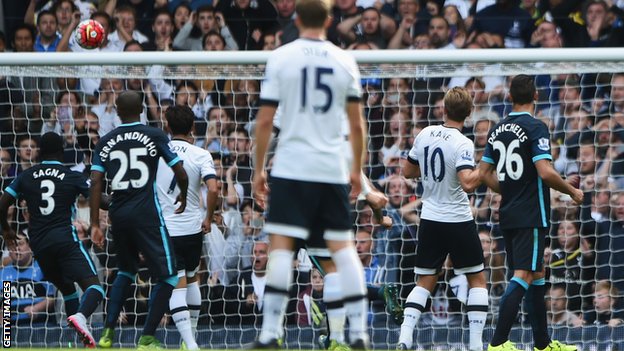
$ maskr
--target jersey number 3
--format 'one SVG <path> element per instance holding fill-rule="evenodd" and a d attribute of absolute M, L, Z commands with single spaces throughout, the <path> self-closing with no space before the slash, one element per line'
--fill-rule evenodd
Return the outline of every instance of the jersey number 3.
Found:
<path fill-rule="evenodd" d="M 333 75 L 333 69 L 325 67 L 314 67 L 315 77 L 315 89 L 322 92 L 326 95 L 325 104 L 318 106 L 313 106 L 314 112 L 319 112 L 326 113 L 331 107 L 333 100 L 333 94 L 331 88 L 328 84 L 323 82 L 323 75 Z M 308 68 L 306 67 L 301 70 L 302 75 L 301 94 L 301 106 L 302 110 L 306 110 L 308 95 L 307 97 Z"/>
<path fill-rule="evenodd" d="M 134 189 L 145 187 L 149 177 L 149 170 L 147 164 L 139 159 L 140 156 L 147 156 L 147 149 L 143 148 L 133 148 L 129 150 L 129 157 L 125 152 L 118 150 L 111 152 L 109 156 L 111 160 L 119 160 L 120 165 L 118 170 L 111 182 L 111 186 L 112 190 L 127 190 L 131 184 Z M 123 180 L 128 170 L 129 169 L 139 171 L 139 176 L 137 179 Z"/>
<path fill-rule="evenodd" d="M 518 139 L 514 139 L 507 148 L 504 143 L 498 140 L 494 141 L 493 146 L 492 144 L 493 149 L 499 151 L 500 157 L 496 167 L 499 181 L 504 181 L 507 175 L 513 180 L 517 180 L 522 176 L 524 168 L 522 156 L 514 151 L 520 147 L 520 142 Z"/>

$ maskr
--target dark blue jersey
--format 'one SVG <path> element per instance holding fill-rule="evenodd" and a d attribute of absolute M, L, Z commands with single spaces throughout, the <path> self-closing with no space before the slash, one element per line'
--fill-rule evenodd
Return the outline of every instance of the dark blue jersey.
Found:
<path fill-rule="evenodd" d="M 549 226 L 550 204 L 550 190 L 539 177 L 534 163 L 543 159 L 552 160 L 550 153 L 549 132 L 547 126 L 527 113 L 518 113 L 512 112 L 489 132 L 488 139 L 483 156 L 482 161 L 495 165 L 499 181 L 502 198 L 500 210 L 500 225 L 502 229 L 525 228 L 544 228 Z"/>
<path fill-rule="evenodd" d="M 36 165 L 21 173 L 4 191 L 16 198 L 21 198 L 26 200 L 30 216 L 29 229 L 30 244 L 34 250 L 44 247 L 55 242 L 71 240 L 78 241 L 72 222 L 75 211 L 75 203 L 77 195 L 82 194 L 87 197 L 89 193 L 89 181 L 83 174 L 73 171 L 56 161 L 44 161 L 40 164 Z"/>
<path fill-rule="evenodd" d="M 138 222 L 144 225 L 164 226 L 159 203 L 157 198 L 155 181 L 158 167 L 159 158 L 163 157 L 165 161 L 170 167 L 180 161 L 176 154 L 170 150 L 168 138 L 162 130 L 137 123 L 123 124 L 103 137 L 97 145 L 93 157 L 91 170 L 105 173 L 112 189 L 112 201 L 109 210 L 113 226 L 126 225 L 132 225 Z"/>

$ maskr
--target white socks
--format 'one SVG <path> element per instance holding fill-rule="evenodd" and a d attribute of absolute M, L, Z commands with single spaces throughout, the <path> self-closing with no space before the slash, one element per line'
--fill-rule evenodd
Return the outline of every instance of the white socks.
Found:
<path fill-rule="evenodd" d="M 402 324 L 399 339 L 399 343 L 402 343 L 406 345 L 408 349 L 412 348 L 413 340 L 413 332 L 430 296 L 430 292 L 426 289 L 416 285 L 409 294 L 405 304 L 404 315 L 404 320 Z"/>
<path fill-rule="evenodd" d="M 344 299 L 343 299 L 347 317 L 349 321 L 350 341 L 354 342 L 361 339 L 367 344 L 369 340 L 368 333 L 368 311 L 369 307 L 366 295 L 366 288 L 362 264 L 358 257 L 354 247 L 347 247 L 331 254 L 340 278 L 341 287 Z"/>
<path fill-rule="evenodd" d="M 469 322 L 470 344 L 469 350 L 483 350 L 483 345 L 482 336 L 487 316 L 488 306 L 488 300 L 489 298 L 487 289 L 483 288 L 471 288 L 469 291 L 467 305 L 467 314 Z"/>
<path fill-rule="evenodd" d="M 346 318 L 346 311 L 343 304 L 342 297 L 342 287 L 340 281 L 340 275 L 334 272 L 326 274 L 324 278 L 323 300 L 326 306 L 326 310 L 328 321 L 328 325 L 330 333 L 329 338 L 336 341 L 341 344 L 345 343 L 344 329 Z"/>
<path fill-rule="evenodd" d="M 190 313 L 186 302 L 187 288 L 180 288 L 178 289 L 174 289 L 169 302 L 172 318 L 186 346 L 190 350 L 197 350 L 199 349 L 192 331 Z"/>
<path fill-rule="evenodd" d="M 190 314 L 191 327 L 193 332 L 193 336 L 197 337 L 197 326 L 200 313 L 201 303 L 201 294 L 199 284 L 196 280 L 195 282 L 187 284 L 186 295 L 186 299 L 188 306 Z"/>
<path fill-rule="evenodd" d="M 282 335 L 281 331 L 283 327 L 284 317 L 288 301 L 288 293 L 292 280 L 292 274 L 293 250 L 274 250 L 270 252 L 267 267 L 267 276 L 263 307 L 263 320 L 261 333 L 258 339 L 261 343 L 270 343 L 273 339 L 277 339 Z"/>

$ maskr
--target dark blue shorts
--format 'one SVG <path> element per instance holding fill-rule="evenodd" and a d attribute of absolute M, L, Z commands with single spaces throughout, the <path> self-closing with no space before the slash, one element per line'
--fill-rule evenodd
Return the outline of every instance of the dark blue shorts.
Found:
<path fill-rule="evenodd" d="M 133 274 L 138 271 L 138 266 L 141 259 L 138 253 L 141 253 L 149 270 L 152 277 L 157 279 L 169 277 L 173 275 L 177 275 L 175 256 L 171 239 L 167 231 L 166 227 L 154 226 L 122 226 L 113 224 L 111 229 L 114 242 L 115 252 L 119 270 Z"/>
<path fill-rule="evenodd" d="M 78 282 L 88 278 L 97 277 L 97 271 L 94 263 L 83 244 L 75 241 L 66 241 L 52 244 L 45 247 L 34 252 L 35 257 L 39 264 L 44 275 L 45 279 L 57 286 L 67 285 L 69 283 Z"/>

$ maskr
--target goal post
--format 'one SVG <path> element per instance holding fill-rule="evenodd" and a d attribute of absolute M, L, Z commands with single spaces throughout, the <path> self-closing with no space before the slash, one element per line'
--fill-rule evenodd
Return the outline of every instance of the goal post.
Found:
<path fill-rule="evenodd" d="M 371 208 L 359 202 L 354 208 L 355 229 L 369 234 L 372 244 L 361 243 L 360 259 L 376 268 L 368 270 L 369 295 L 379 294 L 370 311 L 371 333 L 374 349 L 394 349 L 400 328 L 384 308 L 382 284 L 397 284 L 403 301 L 414 284 L 413 268 L 420 208 L 418 183 L 399 176 L 400 159 L 411 148 L 415 134 L 428 125 L 442 123 L 444 91 L 453 86 L 467 86 L 475 101 L 475 110 L 462 132 L 475 141 L 476 157 L 481 157 L 487 131 L 511 110 L 508 94 L 509 79 L 518 74 L 534 75 L 539 95 L 536 116 L 549 126 L 555 168 L 564 176 L 578 173 L 588 201 L 579 209 L 565 196 L 551 192 L 552 218 L 546 253 L 548 272 L 550 317 L 554 338 L 578 345 L 584 350 L 600 350 L 615 346 L 624 349 L 624 328 L 589 321 L 581 327 L 573 326 L 593 311 L 595 288 L 607 282 L 617 289 L 607 290 L 617 309 L 624 301 L 624 263 L 619 257 L 624 249 L 617 226 L 624 220 L 624 191 L 624 48 L 575 49 L 375 50 L 353 51 L 362 75 L 364 113 L 369 133 L 366 173 L 377 188 L 390 197 L 386 214 L 395 221 L 388 230 L 371 221 Z M 189 104 L 196 116 L 196 144 L 212 152 L 223 191 L 223 210 L 212 234 L 205 237 L 204 254 L 199 275 L 203 298 L 198 339 L 201 348 L 239 348 L 257 335 L 259 307 L 255 283 L 240 276 L 264 257 L 253 256 L 253 244 L 266 238 L 261 229 L 264 214 L 252 202 L 251 187 L 254 122 L 268 52 L 220 52 L 40 53 L 4 53 L 0 55 L 0 169 L 3 189 L 17 173 L 37 162 L 37 139 L 48 130 L 64 135 L 66 163 L 81 172 L 89 166 L 90 153 L 98 139 L 117 125 L 114 98 L 121 90 L 138 90 L 144 98 L 143 122 L 162 128 L 165 108 L 175 104 Z M 415 334 L 415 350 L 463 350 L 467 344 L 468 329 L 463 306 L 467 292 L 467 281 L 447 267 Z M 503 243 L 498 226 L 499 198 L 481 187 L 471 198 L 486 259 L 488 286 L 492 303 L 483 342 L 491 339 L 500 300 L 510 273 L 505 268 Z M 311 263 L 303 258 L 299 261 L 297 287 L 289 305 L 285 340 L 289 349 L 317 349 L 316 339 L 323 331 L 319 286 L 308 285 Z M 62 298 L 58 293 L 53 306 L 33 323 L 21 310 L 22 321 L 12 326 L 15 347 L 64 347 L 76 340 L 63 321 Z M 132 348 L 143 326 L 151 283 L 146 270 L 142 269 L 120 321 L 116 345 Z M 104 252 L 87 245 L 108 292 L 114 275 L 115 258 L 110 240 Z M 523 313 L 512 331 L 512 339 L 528 349 L 532 344 L 530 326 Z M 13 300 L 32 298 L 26 292 L 40 292 L 39 277 L 14 283 Z M 78 203 L 75 223 L 80 237 L 88 242 L 89 215 L 84 203 Z M 170 319 L 166 328 L 160 328 L 158 336 L 169 347 L 179 347 L 178 332 Z M 12 225 L 22 232 L 28 228 L 22 202 L 12 213 Z M 103 313 L 100 309 L 91 320 L 96 338 L 101 334 Z M 560 300 L 572 316 L 562 313 Z M 5 262 L 12 260 L 5 247 Z"/>

